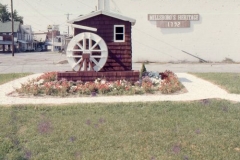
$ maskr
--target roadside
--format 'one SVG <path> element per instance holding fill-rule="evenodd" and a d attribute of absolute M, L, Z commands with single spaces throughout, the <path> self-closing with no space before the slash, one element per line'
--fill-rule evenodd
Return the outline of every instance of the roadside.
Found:
<path fill-rule="evenodd" d="M 0 54 L 0 73 L 27 73 L 25 72 L 39 73 L 55 71 L 69 71 L 72 69 L 68 63 L 63 62 L 67 60 L 65 54 L 48 52 L 27 52 L 25 53 L 16 53 L 14 57 L 11 56 L 11 54 Z M 240 73 L 240 64 L 218 63 L 183 63 L 179 64 L 169 63 L 162 64 L 154 63 L 150 63 L 146 65 L 147 70 L 156 71 L 162 72 L 166 70 L 170 70 L 176 73 L 191 72 L 227 72 Z M 133 70 L 140 70 L 141 66 L 141 63 L 133 63 Z"/>

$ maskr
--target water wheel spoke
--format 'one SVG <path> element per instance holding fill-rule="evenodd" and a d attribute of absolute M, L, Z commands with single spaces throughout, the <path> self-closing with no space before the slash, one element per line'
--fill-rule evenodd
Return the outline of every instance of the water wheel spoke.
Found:
<path fill-rule="evenodd" d="M 84 33 L 83 35 L 83 49 L 85 52 L 86 48 L 86 38 Z"/>
<path fill-rule="evenodd" d="M 100 43 L 102 39 L 100 39 L 97 41 L 96 42 L 90 49 L 91 51 Z"/>
<path fill-rule="evenodd" d="M 89 63 L 89 67 L 90 71 L 94 71 L 94 68 L 92 67 L 94 67 L 92 62 L 91 61 L 90 59 Z"/>
<path fill-rule="evenodd" d="M 92 46 L 92 42 L 91 35 L 89 32 L 89 50 L 90 50 Z"/>
<path fill-rule="evenodd" d="M 81 50 L 82 52 L 83 50 L 83 46 L 78 42 L 76 43 L 77 45 Z"/>
<path fill-rule="evenodd" d="M 68 55 L 67 58 L 82 58 L 82 55 Z"/>
<path fill-rule="evenodd" d="M 96 63 L 94 64 L 98 66 L 98 63 L 94 58 L 90 57 L 90 60 L 94 63 Z"/>
<path fill-rule="evenodd" d="M 67 59 L 71 66 L 73 70 L 78 71 L 100 71 L 101 69 L 105 64 L 107 60 L 108 56 L 108 49 L 106 44 L 104 40 L 99 36 L 93 33 L 89 32 L 83 32 L 73 37 L 73 38 L 69 43 L 66 51 L 67 57 Z"/>
<path fill-rule="evenodd" d="M 81 59 L 77 61 L 74 65 L 74 66 L 71 67 L 74 68 L 80 63 L 81 63 L 82 59 L 81 57 Z"/>

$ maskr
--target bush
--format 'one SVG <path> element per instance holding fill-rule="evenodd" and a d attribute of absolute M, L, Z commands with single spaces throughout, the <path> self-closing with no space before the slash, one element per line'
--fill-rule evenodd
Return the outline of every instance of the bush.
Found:
<path fill-rule="evenodd" d="M 55 72 L 49 72 L 45 73 L 39 77 L 38 76 L 37 81 L 43 80 L 43 82 L 47 82 L 56 81 L 57 79 L 57 73 Z"/>
<path fill-rule="evenodd" d="M 146 71 L 145 63 L 142 63 L 142 66 L 140 72 L 139 78 L 143 78 L 142 77 L 147 70 Z"/>
<path fill-rule="evenodd" d="M 166 94 L 174 93 L 181 90 L 183 87 L 183 86 L 180 81 L 179 81 L 177 76 L 171 71 L 167 71 L 169 70 L 166 71 L 162 73 L 161 74 L 162 79 L 163 79 L 162 81 L 159 90 L 160 88 L 161 93 Z"/>
<path fill-rule="evenodd" d="M 26 83 L 21 85 L 21 88 L 15 90 L 20 94 L 25 95 L 30 95 L 37 96 L 42 95 L 59 96 L 63 97 L 71 95 L 79 95 L 79 96 L 95 94 L 106 95 L 129 95 L 149 93 L 153 93 L 156 91 L 160 91 L 164 94 L 168 94 L 173 93 L 182 89 L 183 87 L 181 83 L 178 80 L 177 76 L 173 72 L 169 71 L 164 71 L 166 72 L 160 74 L 156 72 L 144 72 L 149 74 L 147 76 L 143 76 L 141 80 L 134 83 L 131 83 L 125 80 L 119 80 L 112 82 L 108 82 L 104 79 L 99 78 L 92 82 L 87 82 L 83 83 L 82 81 L 72 82 L 74 81 L 68 81 L 64 79 L 57 81 L 57 77 L 56 72 L 52 72 L 46 73 L 35 79 L 30 80 Z M 160 77 L 164 78 L 162 81 Z"/>

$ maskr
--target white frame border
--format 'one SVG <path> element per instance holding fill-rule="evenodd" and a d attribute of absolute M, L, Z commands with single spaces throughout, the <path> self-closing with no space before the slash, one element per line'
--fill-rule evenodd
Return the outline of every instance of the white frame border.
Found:
<path fill-rule="evenodd" d="M 125 25 L 114 25 L 114 42 L 125 42 Z M 123 27 L 123 40 L 116 40 L 116 34 L 115 30 L 116 32 L 116 27 Z"/>

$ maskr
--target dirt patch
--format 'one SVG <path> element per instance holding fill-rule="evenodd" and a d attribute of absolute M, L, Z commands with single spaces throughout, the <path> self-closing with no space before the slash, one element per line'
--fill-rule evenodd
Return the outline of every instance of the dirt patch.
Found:
<path fill-rule="evenodd" d="M 68 64 L 68 61 L 67 60 L 63 60 L 56 63 L 57 64 Z"/>

